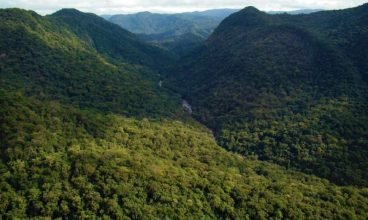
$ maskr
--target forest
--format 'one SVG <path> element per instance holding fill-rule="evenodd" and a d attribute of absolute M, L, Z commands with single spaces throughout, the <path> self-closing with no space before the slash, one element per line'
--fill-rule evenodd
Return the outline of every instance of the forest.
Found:
<path fill-rule="evenodd" d="M 172 88 L 182 94 L 192 105 L 195 118 L 213 130 L 220 145 L 231 151 L 246 155 L 254 155 L 264 161 L 271 161 L 288 168 L 294 169 L 325 178 L 338 185 L 348 185 L 367 186 L 368 148 L 368 111 L 367 50 L 360 49 L 367 47 L 368 31 L 368 4 L 356 8 L 299 15 L 291 15 L 285 14 L 271 15 L 252 7 L 248 7 L 226 18 L 210 37 L 204 45 L 182 59 L 172 72 L 168 73 Z"/>
<path fill-rule="evenodd" d="M 250 6 L 227 17 L 204 43 L 180 58 L 169 49 L 142 41 L 140 37 L 94 14 L 81 12 L 75 9 L 64 9 L 46 16 L 20 9 L 0 9 L 0 219 L 270 219 L 368 219 L 368 160 L 367 63 L 368 51 L 362 50 L 368 43 L 368 6 L 364 5 L 356 8 L 297 15 L 280 14 L 270 15 Z M 194 111 L 191 115 L 182 108 L 182 100 L 187 100 Z"/>

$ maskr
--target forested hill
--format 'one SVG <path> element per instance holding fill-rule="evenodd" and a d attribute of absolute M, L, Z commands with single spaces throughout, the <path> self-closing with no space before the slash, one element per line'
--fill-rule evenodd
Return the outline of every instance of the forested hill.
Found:
<path fill-rule="evenodd" d="M 171 63 L 171 58 L 160 49 L 143 43 L 132 34 L 91 14 L 82 13 L 72 9 L 63 10 L 49 16 L 40 16 L 34 12 L 17 9 L 0 9 L 0 219 L 368 219 L 368 190 L 366 186 L 366 138 L 367 124 L 364 79 L 359 77 L 366 66 L 355 58 L 367 52 L 360 50 L 345 56 L 345 51 L 353 50 L 342 35 L 337 35 L 341 40 L 326 45 L 317 28 L 299 31 L 284 25 L 257 28 L 252 19 L 269 19 L 266 15 L 253 9 L 233 15 L 222 24 L 235 25 L 224 33 L 220 27 L 203 48 L 186 58 L 182 66 L 171 73 L 177 81 L 163 79 L 162 70 Z M 164 87 L 172 83 L 194 103 L 194 115 L 216 131 L 217 143 L 211 131 L 182 110 L 180 96 Z M 312 172 L 337 182 L 358 184 L 362 186 L 338 186 L 328 180 L 290 169 L 299 168 L 305 172 Z M 347 33 L 358 48 L 366 42 L 357 27 L 355 34 Z M 257 155 L 263 160 L 274 161 L 286 167 L 258 160 Z M 274 18 L 288 20 L 283 14 Z M 222 146 L 241 153 L 228 152 Z M 231 21 L 244 17 L 247 21 Z"/>
<path fill-rule="evenodd" d="M 69 26 L 67 27 L 74 32 L 80 39 L 88 43 L 100 53 L 104 55 L 109 56 L 115 59 L 122 59 L 123 62 L 148 66 L 155 68 L 160 68 L 169 64 L 173 61 L 173 57 L 167 52 L 156 47 L 144 43 L 137 38 L 137 36 L 118 26 L 109 22 L 95 14 L 83 13 L 75 9 L 63 9 L 51 15 L 50 18 L 61 21 Z"/>
<path fill-rule="evenodd" d="M 256 154 L 260 159 L 271 161 L 321 176 L 340 184 L 349 184 L 368 185 L 366 171 L 368 167 L 367 113 L 367 76 L 368 50 L 364 50 L 368 42 L 368 4 L 359 7 L 345 10 L 319 12 L 306 15 L 272 15 L 264 13 L 253 7 L 248 7 L 226 18 L 215 31 L 203 46 L 182 59 L 175 72 L 171 71 L 171 78 L 176 87 L 192 105 L 195 117 L 213 129 L 220 143 L 228 149 L 247 155 Z"/>
<path fill-rule="evenodd" d="M 160 49 L 146 44 L 140 41 L 132 34 L 111 23 L 93 14 L 86 14 L 73 9 L 62 10 L 50 16 L 43 17 L 33 12 L 17 9 L 5 9 L 0 11 L 0 50 L 1 86 L 11 89 L 19 89 L 27 94 L 45 99 L 56 99 L 85 108 L 93 108 L 98 110 L 121 113 L 134 116 L 146 116 L 153 117 L 173 114 L 181 101 L 156 86 L 159 80 L 158 74 L 161 68 L 169 64 L 171 58 Z"/>

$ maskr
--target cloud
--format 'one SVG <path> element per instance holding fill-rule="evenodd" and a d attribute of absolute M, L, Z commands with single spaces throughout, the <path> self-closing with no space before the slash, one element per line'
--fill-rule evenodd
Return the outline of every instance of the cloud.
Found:
<path fill-rule="evenodd" d="M 141 11 L 164 12 L 177 12 L 203 10 L 217 8 L 242 8 L 248 6 L 254 6 L 264 11 L 275 10 L 315 9 L 338 9 L 352 7 L 365 3 L 365 0 L 280 0 L 225 0 L 150 0 L 151 1 L 143 0 L 31 0 L 0 0 L 0 8 L 17 7 L 36 11 L 41 14 L 46 14 L 54 12 L 62 8 L 76 8 L 82 11 L 102 14 L 131 13 Z"/>

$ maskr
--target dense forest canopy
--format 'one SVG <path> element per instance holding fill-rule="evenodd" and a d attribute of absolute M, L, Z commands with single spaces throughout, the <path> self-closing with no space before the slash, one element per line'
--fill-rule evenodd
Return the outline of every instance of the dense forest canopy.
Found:
<path fill-rule="evenodd" d="M 145 42 L 139 37 L 95 15 L 72 9 L 65 9 L 48 16 L 40 16 L 34 12 L 17 9 L 0 9 L 0 219 L 78 218 L 131 219 L 367 219 L 368 207 L 368 171 L 367 50 L 362 50 L 367 44 L 368 11 L 366 5 L 357 8 L 293 16 L 285 14 L 270 15 L 249 7 L 226 18 L 204 44 L 179 60 L 172 53 Z M 193 116 L 182 109 L 181 102 L 192 105 Z M 212 16 L 218 15 L 219 11 L 212 11 Z"/>
<path fill-rule="evenodd" d="M 191 104 L 196 118 L 214 130 L 220 144 L 230 150 L 246 155 L 257 154 L 260 159 L 275 162 L 289 168 L 294 168 L 326 178 L 338 184 L 368 185 L 368 177 L 366 173 L 368 165 L 368 125 L 367 97 L 368 93 L 367 76 L 368 51 L 361 48 L 366 48 L 368 40 L 368 4 L 356 8 L 336 11 L 325 11 L 311 14 L 295 15 L 282 14 L 278 15 L 270 15 L 250 6 L 226 18 L 210 37 L 205 44 L 181 60 L 175 70 L 169 73 L 173 88 L 182 93 Z"/>
<path fill-rule="evenodd" d="M 39 101 L 33 98 L 26 98 L 21 94 L 0 90 L 0 103 L 2 107 L 0 111 L 1 130 L 0 161 L 0 214 L 5 218 L 49 217 L 54 218 L 88 218 L 99 217 L 117 219 L 187 218 L 276 219 L 288 218 L 293 219 L 306 218 L 310 219 L 331 218 L 368 218 L 368 188 L 338 187 L 325 180 L 313 176 L 287 170 L 275 165 L 229 153 L 217 145 L 210 132 L 198 124 L 188 124 L 173 120 L 153 120 L 128 118 L 113 114 L 102 114 L 86 110 L 81 110 L 55 102 Z"/>
<path fill-rule="evenodd" d="M 6 9 L 0 11 L 1 24 L 0 29 L 0 50 L 3 55 L 0 62 L 2 87 L 7 87 L 21 90 L 28 94 L 42 98 L 59 99 L 83 108 L 93 108 L 104 111 L 122 113 L 126 115 L 157 117 L 163 115 L 169 116 L 175 113 L 180 100 L 157 86 L 161 69 L 155 66 L 165 66 L 170 60 L 167 53 L 158 48 L 146 44 L 140 41 L 132 34 L 111 23 L 93 14 L 85 14 L 76 10 L 68 9 L 62 10 L 50 16 L 42 17 L 33 12 L 16 9 Z"/>

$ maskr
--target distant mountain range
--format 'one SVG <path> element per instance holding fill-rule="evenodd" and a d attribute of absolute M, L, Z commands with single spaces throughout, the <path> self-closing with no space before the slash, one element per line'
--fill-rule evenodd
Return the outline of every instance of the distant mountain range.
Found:
<path fill-rule="evenodd" d="M 221 21 L 225 17 L 232 13 L 234 10 L 228 10 L 224 11 L 220 10 L 216 11 L 199 12 L 175 14 L 157 14 L 148 12 L 144 12 L 128 15 L 117 15 L 111 16 L 108 20 L 113 23 L 117 24 L 126 29 L 136 34 L 139 34 L 140 38 L 148 42 L 165 48 L 177 54 L 182 55 L 186 53 L 204 41 L 213 31 Z"/>
<path fill-rule="evenodd" d="M 111 22 L 116 24 L 136 34 L 139 34 L 140 38 L 147 42 L 155 44 L 174 52 L 179 55 L 183 55 L 195 47 L 200 45 L 213 31 L 220 23 L 223 19 L 240 10 L 241 9 L 215 9 L 199 12 L 190 12 L 174 14 L 162 14 L 146 12 L 142 12 L 134 14 L 120 15 L 104 15 L 103 17 Z M 300 10 L 298 11 L 291 11 L 286 13 L 292 14 L 311 13 L 319 10 Z M 269 12 L 272 13 L 285 13 L 283 12 Z"/>

